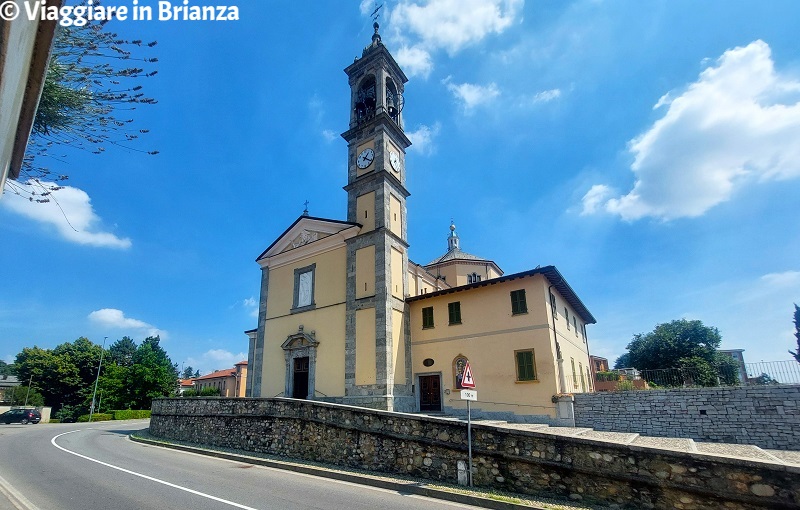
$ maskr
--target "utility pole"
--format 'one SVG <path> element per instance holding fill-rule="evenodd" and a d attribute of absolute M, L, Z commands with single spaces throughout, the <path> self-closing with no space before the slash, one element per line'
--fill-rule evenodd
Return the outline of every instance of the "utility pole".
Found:
<path fill-rule="evenodd" d="M 89 422 L 91 423 L 94 412 L 95 406 L 95 400 L 99 378 L 104 352 L 104 347 L 108 336 L 106 336 L 103 343 L 100 360 L 97 373 L 93 394 L 90 411 Z"/>
<path fill-rule="evenodd" d="M 28 398 L 30 393 L 31 386 L 32 380 L 32 375 L 31 373 L 29 380 L 28 390 L 27 390 L 25 402 L 23 407 L 27 407 Z"/>

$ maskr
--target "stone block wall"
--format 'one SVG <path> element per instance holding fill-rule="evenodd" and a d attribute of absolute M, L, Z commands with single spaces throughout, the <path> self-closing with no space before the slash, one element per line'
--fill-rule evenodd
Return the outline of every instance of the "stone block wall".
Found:
<path fill-rule="evenodd" d="M 575 418 L 577 427 L 589 427 L 602 431 L 633 432 L 651 436 L 691 438 L 698 441 L 749 444 L 771 449 L 800 450 L 800 385 L 775 385 L 714 388 L 627 391 L 575 395 Z"/>
<path fill-rule="evenodd" d="M 725 508 L 733 510 L 800 508 L 800 468 L 763 462 L 745 461 L 627 445 L 489 425 L 473 425 L 474 484 L 518 493 L 569 498 L 577 501 L 605 503 L 622 509 Z M 457 483 L 459 461 L 467 461 L 466 424 L 450 420 L 325 403 L 281 398 L 265 399 L 243 398 L 174 398 L 153 401 L 150 433 L 154 436 L 200 444 L 323 462 L 346 467 L 408 475 L 431 480 Z"/>

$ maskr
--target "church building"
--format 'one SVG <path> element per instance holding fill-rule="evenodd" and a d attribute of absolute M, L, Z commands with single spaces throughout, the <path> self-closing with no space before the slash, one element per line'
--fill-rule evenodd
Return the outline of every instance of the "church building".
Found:
<path fill-rule="evenodd" d="M 451 224 L 445 254 L 423 266 L 409 260 L 405 153 L 411 143 L 404 131 L 403 115 L 405 75 L 382 42 L 376 22 L 372 41 L 346 70 L 351 90 L 349 129 L 342 134 L 348 145 L 347 218 L 343 220 L 314 217 L 305 212 L 260 254 L 261 288 L 257 328 L 245 332 L 249 338 L 247 396 L 301 398 L 403 412 L 458 412 L 466 407 L 459 395 L 464 368 L 468 362 L 475 376 L 479 398 L 472 408 L 484 416 L 547 422 L 555 418 L 554 394 L 592 391 L 586 325 L 596 321 L 557 269 L 550 265 L 506 276 L 495 262 L 462 251 L 455 225 Z"/>

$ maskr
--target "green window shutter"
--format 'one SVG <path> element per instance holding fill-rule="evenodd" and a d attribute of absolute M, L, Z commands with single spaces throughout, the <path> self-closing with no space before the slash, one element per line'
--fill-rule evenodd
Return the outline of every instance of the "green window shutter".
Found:
<path fill-rule="evenodd" d="M 523 352 L 517 352 L 517 368 L 518 380 L 524 380 L 525 369 L 524 354 Z"/>
<path fill-rule="evenodd" d="M 525 289 L 519 289 L 521 290 L 511 291 L 512 314 L 518 314 L 527 313 L 527 308 L 525 294 Z"/>
<path fill-rule="evenodd" d="M 461 319 L 460 302 L 454 302 L 448 304 L 449 320 L 449 324 L 461 324 Z"/>
<path fill-rule="evenodd" d="M 433 307 L 427 307 L 422 309 L 422 316 L 423 328 L 434 328 L 434 322 Z"/>
<path fill-rule="evenodd" d="M 518 381 L 524 381 L 534 380 L 536 379 L 534 367 L 534 360 L 533 351 L 520 351 L 516 353 L 517 357 L 517 365 Z"/>

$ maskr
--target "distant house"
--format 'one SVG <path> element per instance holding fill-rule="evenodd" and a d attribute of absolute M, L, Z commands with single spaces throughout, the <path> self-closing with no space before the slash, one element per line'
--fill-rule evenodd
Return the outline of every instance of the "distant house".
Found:
<path fill-rule="evenodd" d="M 195 383 L 193 377 L 188 379 L 179 379 L 178 395 L 183 395 L 185 391 L 190 390 L 195 390 Z"/>
<path fill-rule="evenodd" d="M 597 383 L 597 372 L 609 372 L 609 366 L 608 359 L 598 356 L 590 355 L 589 358 L 590 361 L 591 377 L 595 387 Z"/>
<path fill-rule="evenodd" d="M 746 368 L 743 356 L 744 349 L 728 349 L 726 350 L 718 350 L 717 352 L 726 356 L 730 357 L 736 361 L 738 370 L 737 377 L 740 383 L 747 383 L 748 381 L 747 369 Z"/>
<path fill-rule="evenodd" d="M 235 368 L 216 371 L 206 375 L 193 379 L 194 384 L 194 388 L 198 393 L 207 388 L 214 388 L 219 390 L 220 396 L 227 397 L 245 397 L 247 373 L 247 361 L 242 361 L 233 366 Z"/>
<path fill-rule="evenodd" d="M 57 24 L 56 20 L 29 20 L 26 15 L 20 15 L 10 21 L 0 17 L 0 106 L 0 187 L 0 196 L 7 177 L 15 180 L 19 177 L 26 148 L 35 117 L 47 70 L 50 53 Z M 21 13 L 25 12 L 24 0 L 10 0 Z M 60 7 L 62 0 L 52 0 L 47 3 L 48 7 Z"/>
<path fill-rule="evenodd" d="M 9 375 L 5 376 L 0 376 L 0 402 L 10 402 L 12 398 L 12 394 L 14 387 L 19 386 L 20 383 L 17 377 Z"/>

